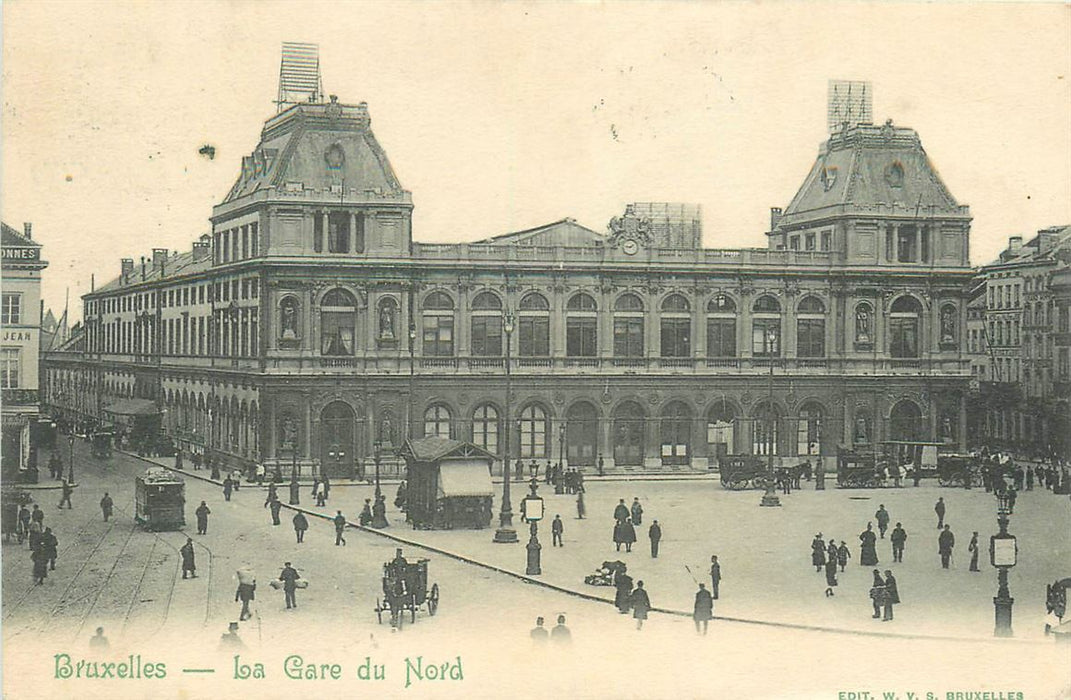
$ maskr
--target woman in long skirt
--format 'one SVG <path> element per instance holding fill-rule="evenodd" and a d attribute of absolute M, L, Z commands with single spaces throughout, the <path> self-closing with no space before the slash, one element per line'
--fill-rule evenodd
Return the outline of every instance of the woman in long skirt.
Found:
<path fill-rule="evenodd" d="M 827 588 L 825 592 L 826 597 L 830 597 L 834 595 L 833 588 L 837 586 L 838 584 L 836 576 L 837 570 L 837 557 L 830 557 L 825 564 L 825 572 L 827 584 Z"/>

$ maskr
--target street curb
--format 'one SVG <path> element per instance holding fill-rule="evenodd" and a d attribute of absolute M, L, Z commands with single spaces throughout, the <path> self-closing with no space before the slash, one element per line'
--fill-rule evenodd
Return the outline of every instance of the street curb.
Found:
<path fill-rule="evenodd" d="M 1012 638 L 966 637 L 927 635 L 916 635 L 892 632 L 877 632 L 824 627 L 802 624 L 732 617 L 714 616 L 713 620 L 739 624 L 864 637 L 926 641 L 939 641 L 965 643 L 991 643 L 1033 645 L 1049 645 L 1049 641 Z M 416 548 L 432 552 L 468 564 L 508 576 L 521 581 L 581 599 L 613 606 L 615 601 L 544 581 L 446 550 L 376 529 L 355 524 L 347 520 L 346 526 Z M 332 516 L 321 514 L 302 507 L 283 503 L 283 507 L 329 522 L 333 520 Z M 165 469 L 222 487 L 222 483 L 208 477 L 197 475 L 165 465 Z M 691 618 L 692 612 L 655 607 L 650 611 L 668 615 Z M 162 466 L 144 457 L 124 452 L 128 456 L 147 462 L 155 466 Z"/>

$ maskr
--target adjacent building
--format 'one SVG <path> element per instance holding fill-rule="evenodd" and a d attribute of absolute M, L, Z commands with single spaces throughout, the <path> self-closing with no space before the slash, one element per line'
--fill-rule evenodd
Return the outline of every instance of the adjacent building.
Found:
<path fill-rule="evenodd" d="M 0 292 L 0 390 L 2 394 L 2 467 L 5 478 L 10 478 L 19 470 L 27 467 L 31 458 L 31 430 L 39 415 L 38 373 L 41 324 L 41 274 L 48 264 L 41 256 L 42 246 L 32 239 L 32 225 L 26 222 L 22 232 L 4 223 L 2 227 L 2 288 Z"/>
<path fill-rule="evenodd" d="M 213 451 L 228 462 L 349 475 L 362 471 L 377 451 L 388 461 L 408 436 L 440 435 L 470 440 L 494 454 L 589 467 L 664 469 L 713 469 L 720 454 L 772 454 L 780 461 L 835 454 L 837 447 L 897 438 L 964 445 L 970 368 L 964 332 L 967 316 L 970 211 L 949 193 L 912 128 L 843 121 L 833 129 L 788 207 L 772 209 L 767 248 L 703 248 L 701 210 L 693 204 L 636 202 L 598 231 L 569 218 L 467 244 L 413 240 L 412 201 L 371 129 L 369 107 L 312 95 L 266 120 L 257 147 L 244 159 L 233 187 L 212 210 L 212 231 L 180 254 L 157 248 L 149 258 L 123 260 L 113 280 L 84 296 L 83 332 L 48 359 L 50 407 L 76 420 L 106 420 L 115 402 L 139 399 L 160 411 L 164 427 L 184 449 Z M 439 238 L 465 239 L 465 231 L 440 231 Z"/>

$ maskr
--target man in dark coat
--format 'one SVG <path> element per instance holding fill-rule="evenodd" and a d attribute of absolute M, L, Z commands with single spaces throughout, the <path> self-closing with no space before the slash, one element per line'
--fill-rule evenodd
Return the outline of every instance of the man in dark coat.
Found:
<path fill-rule="evenodd" d="M 885 593 L 884 600 L 883 621 L 889 621 L 893 619 L 893 605 L 901 603 L 898 593 L 897 582 L 890 570 L 885 570 Z"/>
<path fill-rule="evenodd" d="M 281 501 L 276 496 L 269 504 L 272 520 L 272 525 L 276 526 L 280 524 L 280 513 L 282 505 Z"/>
<path fill-rule="evenodd" d="M 888 528 L 888 525 L 890 521 L 890 517 L 888 511 L 886 511 L 884 504 L 881 504 L 875 514 L 875 518 L 878 524 L 879 532 L 881 538 L 885 538 L 885 534 Z"/>
<path fill-rule="evenodd" d="M 864 566 L 872 566 L 878 563 L 878 558 L 876 552 L 876 542 L 877 538 L 872 529 L 872 524 L 868 523 L 867 528 L 859 537 L 861 544 L 860 564 Z"/>
<path fill-rule="evenodd" d="M 33 577 L 36 585 L 42 585 L 48 574 L 48 560 L 47 555 L 42 547 L 37 547 L 31 553 L 31 559 L 33 563 Z"/>
<path fill-rule="evenodd" d="M 223 493 L 225 500 L 229 502 L 231 500 L 231 496 L 234 483 L 229 473 L 223 481 Z"/>
<path fill-rule="evenodd" d="M 297 479 L 297 473 L 292 473 L 291 479 L 289 485 L 289 505 L 300 505 L 300 485 Z"/>
<path fill-rule="evenodd" d="M 954 535 L 950 530 L 950 526 L 945 525 L 944 530 L 940 533 L 938 541 L 939 547 L 939 552 L 942 564 L 942 568 L 948 569 L 954 546 Z"/>
<path fill-rule="evenodd" d="M 108 492 L 106 492 L 100 502 L 100 508 L 101 506 L 104 521 L 107 522 L 113 513 L 113 501 Z"/>
<path fill-rule="evenodd" d="M 720 565 L 717 555 L 712 555 L 710 573 L 712 585 L 711 588 L 711 594 L 713 599 L 716 600 L 719 598 L 719 588 L 722 577 Z"/>
<path fill-rule="evenodd" d="M 825 562 L 825 556 L 826 552 L 825 545 L 822 538 L 822 533 L 818 533 L 812 541 L 812 565 L 816 567 L 816 572 L 821 572 Z"/>
<path fill-rule="evenodd" d="M 828 597 L 832 597 L 834 594 L 833 588 L 837 586 L 838 582 L 836 577 L 838 561 L 836 556 L 828 558 L 825 567 L 825 572 L 827 584 L 827 588 L 824 594 Z"/>
<path fill-rule="evenodd" d="M 872 586 L 869 592 L 869 596 L 872 602 L 873 610 L 872 618 L 877 619 L 881 618 L 882 612 L 882 606 L 884 605 L 886 592 L 884 582 L 878 569 L 873 569 L 873 581 Z"/>
<path fill-rule="evenodd" d="M 196 509 L 195 513 L 197 520 L 197 531 L 199 535 L 204 535 L 207 533 L 208 521 L 208 516 L 211 512 L 207 506 L 205 501 L 201 501 L 200 506 Z"/>
<path fill-rule="evenodd" d="M 292 568 L 290 562 L 285 562 L 279 578 L 283 583 L 283 587 L 286 604 L 286 609 L 296 608 L 296 598 L 295 594 L 297 586 L 296 583 L 300 576 L 294 568 Z"/>
<path fill-rule="evenodd" d="M 941 530 L 944 526 L 944 519 L 946 511 L 946 507 L 942 497 L 939 497 L 937 502 L 935 505 L 934 510 L 937 516 L 938 520 L 937 528 Z"/>
<path fill-rule="evenodd" d="M 194 545 L 192 538 L 188 538 L 186 544 L 180 548 L 180 552 L 182 560 L 182 578 L 186 579 L 188 575 L 193 578 L 197 578 L 196 573 Z"/>
<path fill-rule="evenodd" d="M 546 644 L 549 640 L 549 633 L 544 626 L 544 618 L 540 616 L 536 620 L 536 625 L 530 632 L 530 637 L 532 641 L 538 644 Z"/>
<path fill-rule="evenodd" d="M 631 506 L 631 516 L 633 524 L 639 526 L 642 522 L 643 508 L 639 501 L 638 497 L 635 497 L 632 505 Z"/>
<path fill-rule="evenodd" d="M 49 565 L 50 570 L 55 570 L 55 564 L 58 553 L 58 540 L 51 530 L 51 528 L 45 528 L 41 542 L 41 548 L 45 555 Z"/>
<path fill-rule="evenodd" d="M 250 583 L 239 583 L 235 596 L 235 602 L 241 601 L 242 605 L 240 616 L 240 621 L 244 621 L 252 616 L 250 610 L 250 602 L 255 599 L 255 589 L 256 587 L 255 580 Z"/>
<path fill-rule="evenodd" d="M 65 502 L 68 508 L 69 509 L 73 508 L 71 501 L 71 495 L 73 492 L 73 487 L 69 481 L 66 478 L 62 480 L 62 491 L 61 500 L 57 506 L 62 509 Z"/>
<path fill-rule="evenodd" d="M 649 597 L 644 587 L 644 582 L 641 580 L 636 582 L 636 588 L 632 593 L 630 597 L 630 601 L 633 612 L 633 616 L 637 623 L 636 629 L 641 630 L 644 622 L 647 618 L 651 605 Z"/>
<path fill-rule="evenodd" d="M 551 641 L 557 644 L 566 645 L 571 642 L 571 632 L 565 624 L 566 619 L 564 615 L 558 615 L 556 625 L 550 632 Z"/>
<path fill-rule="evenodd" d="M 347 523 L 344 515 L 343 515 L 341 510 L 337 510 L 337 514 L 333 519 L 336 532 L 336 538 L 335 545 L 338 546 L 340 545 L 345 546 L 346 542 L 343 536 L 343 533 Z"/>
<path fill-rule="evenodd" d="M 270 483 L 267 493 L 266 498 L 264 505 L 266 508 L 273 501 L 278 499 L 277 488 L 275 483 Z"/>
<path fill-rule="evenodd" d="M 556 514 L 551 526 L 552 532 L 552 546 L 562 547 L 563 545 L 562 539 L 563 535 L 564 527 L 560 514 Z"/>
<path fill-rule="evenodd" d="M 620 499 L 619 504 L 615 507 L 614 518 L 617 522 L 622 522 L 630 517 L 630 513 L 629 509 L 625 504 L 624 499 Z"/>
<path fill-rule="evenodd" d="M 636 542 L 636 534 L 634 526 L 629 519 L 627 519 L 621 523 L 621 541 L 626 547 L 626 552 L 631 552 L 631 547 L 634 542 Z"/>
<path fill-rule="evenodd" d="M 979 557 L 978 532 L 974 531 L 968 547 L 968 552 L 971 552 L 971 557 L 969 571 L 974 572 L 979 572 L 978 563 Z"/>
<path fill-rule="evenodd" d="M 907 537 L 907 533 L 903 528 L 901 523 L 897 522 L 895 527 L 890 536 L 892 547 L 894 562 L 902 562 L 903 553 Z"/>
<path fill-rule="evenodd" d="M 577 519 L 585 519 L 586 513 L 586 509 L 584 501 L 584 492 L 583 488 L 578 489 L 576 505 L 577 505 Z"/>
<path fill-rule="evenodd" d="M 649 535 L 651 547 L 651 554 L 652 558 L 658 558 L 659 544 L 662 536 L 662 532 L 657 520 L 654 520 L 649 529 Z"/>
<path fill-rule="evenodd" d="M 18 543 L 22 544 L 28 535 L 30 526 L 31 516 L 30 512 L 26 505 L 21 505 L 18 515 Z"/>
<path fill-rule="evenodd" d="M 615 604 L 621 614 L 628 613 L 630 605 L 631 595 L 633 587 L 633 580 L 625 571 L 625 569 L 621 569 L 616 573 L 614 583 L 616 591 L 615 596 Z"/>
<path fill-rule="evenodd" d="M 307 519 L 302 511 L 297 511 L 293 518 L 293 524 L 296 535 L 296 539 L 297 543 L 303 543 L 304 535 L 309 526 Z"/>
<path fill-rule="evenodd" d="M 705 584 L 699 583 L 699 589 L 696 594 L 693 610 L 693 619 L 696 628 L 696 632 L 706 635 L 709 622 L 713 617 L 713 599 L 711 593 L 706 590 Z"/>

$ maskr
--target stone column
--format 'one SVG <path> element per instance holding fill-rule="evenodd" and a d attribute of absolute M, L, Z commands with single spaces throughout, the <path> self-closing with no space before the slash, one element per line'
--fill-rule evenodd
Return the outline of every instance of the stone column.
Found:
<path fill-rule="evenodd" d="M 349 213 L 349 234 L 348 249 L 354 254 L 358 253 L 357 244 L 356 216 L 356 212 L 351 210 Z"/>
<path fill-rule="evenodd" d="M 325 252 L 329 250 L 329 213 L 326 209 L 321 212 L 322 221 L 321 234 L 321 252 Z"/>

